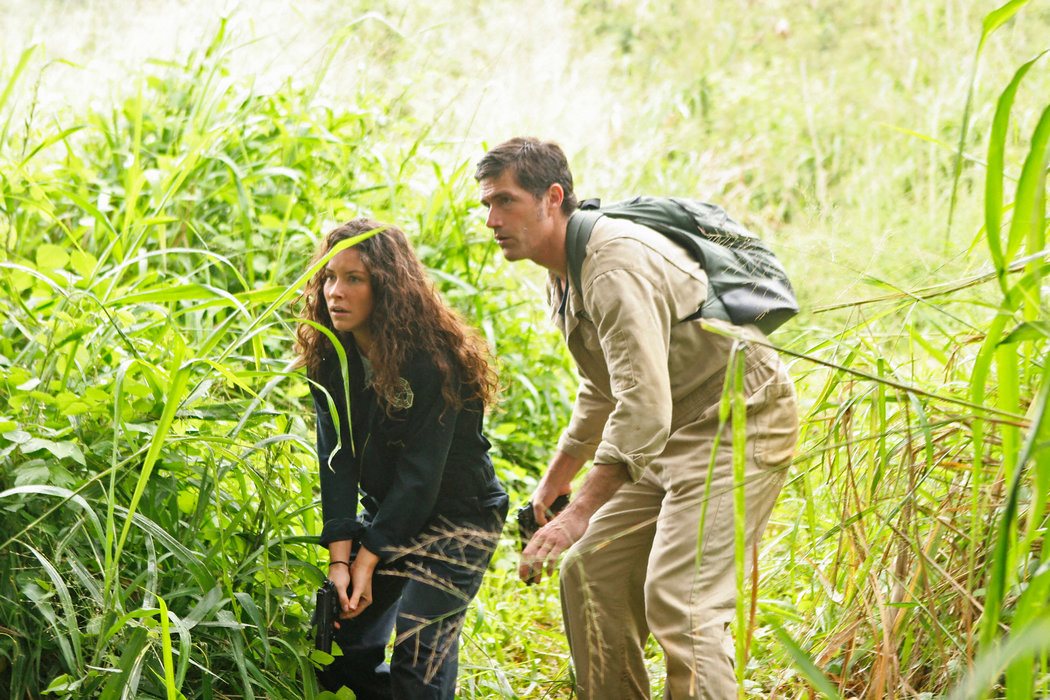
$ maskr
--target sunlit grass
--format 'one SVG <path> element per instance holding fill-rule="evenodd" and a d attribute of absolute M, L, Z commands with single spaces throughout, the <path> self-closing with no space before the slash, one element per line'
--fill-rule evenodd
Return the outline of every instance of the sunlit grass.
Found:
<path fill-rule="evenodd" d="M 462 119 L 470 103 L 430 114 L 411 90 L 440 92 L 441 86 L 400 86 L 392 97 L 363 87 L 341 102 L 324 93 L 322 76 L 264 89 L 229 69 L 237 54 L 228 24 L 219 24 L 189 57 L 140 67 L 113 102 L 49 116 L 28 112 L 41 49 L 21 53 L 0 72 L 0 281 L 4 311 L 0 424 L 0 694 L 36 697 L 48 687 L 56 697 L 312 697 L 307 608 L 318 581 L 316 482 L 306 382 L 288 369 L 296 285 L 319 233 L 361 212 L 405 226 L 445 295 L 488 337 L 501 366 L 504 396 L 488 423 L 497 469 L 519 502 L 528 494 L 570 408 L 573 388 L 564 349 L 544 320 L 540 274 L 502 262 L 476 210 L 470 159 L 480 150 Z M 805 418 L 799 452 L 759 553 L 756 597 L 742 578 L 737 654 L 747 696 L 805 697 L 811 690 L 844 697 L 1030 697 L 1049 692 L 1045 542 L 1050 473 L 1045 295 L 1046 60 L 1045 10 L 1010 2 L 1021 14 L 987 34 L 969 118 L 951 231 L 947 226 L 962 113 L 982 14 L 961 1 L 862 12 L 859 6 L 763 4 L 700 47 L 683 41 L 680 25 L 714 17 L 715 3 L 696 3 L 681 17 L 656 4 L 581 8 L 580 26 L 564 27 L 584 56 L 611 55 L 619 112 L 569 129 L 581 194 L 683 193 L 719 201 L 763 232 L 794 274 L 807 312 L 773 337 L 793 366 Z M 462 697 L 570 697 L 572 681 L 555 586 L 523 587 L 515 576 L 516 544 L 507 536 L 465 625 L 460 685 Z M 331 57 L 361 36 L 391 38 L 389 26 L 379 21 L 346 28 Z M 373 72 L 412 60 L 407 40 L 374 59 Z M 655 693 L 662 688 L 659 649 L 647 646 Z M 432 27 L 436 37 L 456 32 L 455 22 Z"/>

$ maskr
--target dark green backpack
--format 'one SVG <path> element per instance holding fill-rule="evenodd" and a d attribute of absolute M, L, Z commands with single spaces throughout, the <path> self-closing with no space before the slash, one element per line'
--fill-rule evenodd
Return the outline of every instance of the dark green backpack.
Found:
<path fill-rule="evenodd" d="M 717 318 L 738 325 L 753 324 L 768 334 L 799 312 L 798 303 L 785 271 L 772 252 L 753 234 L 729 217 L 722 208 L 701 201 L 676 198 L 638 197 L 602 208 L 598 199 L 585 200 L 568 221 L 566 247 L 569 276 L 576 289 L 581 292 L 580 274 L 587 244 L 596 221 L 603 216 L 626 219 L 661 233 L 688 250 L 706 272 L 709 282 L 707 299 L 699 310 L 689 318 Z"/>

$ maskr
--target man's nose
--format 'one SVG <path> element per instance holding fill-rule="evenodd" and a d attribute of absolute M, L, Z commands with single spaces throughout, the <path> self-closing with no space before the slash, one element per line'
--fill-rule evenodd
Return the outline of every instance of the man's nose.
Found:
<path fill-rule="evenodd" d="M 486 222 L 486 226 L 491 229 L 495 229 L 500 225 L 498 216 L 494 208 L 489 208 Z"/>

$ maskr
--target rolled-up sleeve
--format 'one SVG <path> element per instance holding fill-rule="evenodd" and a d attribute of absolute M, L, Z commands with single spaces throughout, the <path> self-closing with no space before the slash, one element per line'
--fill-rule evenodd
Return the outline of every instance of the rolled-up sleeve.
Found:
<path fill-rule="evenodd" d="M 323 547 L 334 541 L 357 539 L 361 532 L 361 525 L 356 518 L 358 502 L 358 490 L 359 477 L 355 460 L 352 456 L 347 421 L 333 418 L 333 406 L 327 393 L 317 386 L 311 386 L 315 409 L 317 428 L 316 444 L 320 478 L 322 515 L 323 524 L 319 542 Z"/>
<path fill-rule="evenodd" d="M 609 373 L 614 404 L 594 455 L 594 462 L 600 464 L 625 464 L 632 480 L 637 481 L 651 461 L 662 452 L 669 436 L 672 411 L 672 396 L 668 367 L 668 355 L 673 314 L 665 286 L 652 279 L 640 269 L 614 268 L 597 274 L 584 289 L 585 305 L 592 313 Z"/>
<path fill-rule="evenodd" d="M 571 418 L 569 424 L 561 436 L 558 445 L 560 451 L 585 461 L 591 459 L 597 451 L 605 424 L 613 408 L 613 404 L 597 390 L 594 384 L 583 372 L 579 366 L 580 381 Z"/>

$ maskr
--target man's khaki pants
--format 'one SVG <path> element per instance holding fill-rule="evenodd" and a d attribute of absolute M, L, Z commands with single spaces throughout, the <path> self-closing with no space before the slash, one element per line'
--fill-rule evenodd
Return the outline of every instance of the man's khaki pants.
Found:
<path fill-rule="evenodd" d="M 718 423 L 719 392 L 708 394 L 673 429 L 665 450 L 636 483 L 625 484 L 592 518 L 585 536 L 570 549 L 561 567 L 561 595 L 566 628 L 577 677 L 577 692 L 583 700 L 614 700 L 649 697 L 650 685 L 643 658 L 643 647 L 650 632 L 664 649 L 667 671 L 665 698 L 736 698 L 736 689 L 728 628 L 735 609 L 734 502 L 731 436 L 727 425 L 718 448 L 702 535 L 700 528 L 710 456 Z M 748 442 L 745 478 L 745 533 L 748 553 L 761 535 L 782 485 L 797 437 L 798 423 L 794 389 L 780 361 L 764 353 L 750 353 L 745 380 Z"/>

